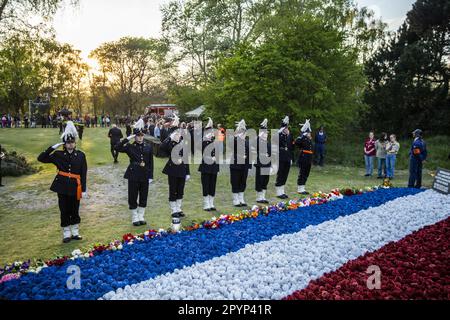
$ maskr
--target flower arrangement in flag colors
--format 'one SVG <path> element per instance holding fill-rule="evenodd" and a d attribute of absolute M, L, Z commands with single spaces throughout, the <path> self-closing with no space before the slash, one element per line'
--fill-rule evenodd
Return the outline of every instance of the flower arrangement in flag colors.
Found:
<path fill-rule="evenodd" d="M 294 293 L 284 299 L 290 300 L 299 299 L 304 300 L 331 299 L 335 300 L 354 299 L 439 299 L 446 300 L 450 299 L 450 218 L 434 225 L 426 227 L 406 237 L 398 242 L 390 243 L 379 250 L 365 255 L 355 260 L 349 262 L 335 272 L 329 273 L 317 280 L 313 280 L 305 289 Z M 373 265 L 379 266 L 382 277 L 380 290 L 367 290 L 367 269 Z"/>
<path fill-rule="evenodd" d="M 174 233 L 151 230 L 139 235 L 125 234 L 123 238 L 106 245 L 95 245 L 87 253 L 76 249 L 71 256 L 52 260 L 40 265 L 33 263 L 16 263 L 4 269 L 0 286 L 0 298 L 17 300 L 42 299 L 114 300 L 125 299 L 290 299 L 387 299 L 391 298 L 422 299 L 448 298 L 449 231 L 450 197 L 431 190 L 380 188 L 334 190 L 329 194 L 317 193 L 310 197 L 248 210 L 219 217 L 186 227 L 184 232 Z M 378 265 L 381 271 L 381 289 L 370 289 L 366 284 L 368 275 L 366 271 L 369 265 Z M 67 289 L 67 269 L 71 266 L 77 266 L 81 274 L 81 290 Z"/>

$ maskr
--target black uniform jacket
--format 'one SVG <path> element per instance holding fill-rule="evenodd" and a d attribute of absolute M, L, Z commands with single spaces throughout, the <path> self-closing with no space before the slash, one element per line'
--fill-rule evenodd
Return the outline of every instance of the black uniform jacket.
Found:
<path fill-rule="evenodd" d="M 108 137 L 110 138 L 110 143 L 115 146 L 116 144 L 120 142 L 120 141 L 123 137 L 122 130 L 116 127 L 115 128 L 111 128 L 108 133 Z"/>
<path fill-rule="evenodd" d="M 124 178 L 133 181 L 146 181 L 149 179 L 153 179 L 153 172 L 154 168 L 153 157 L 153 152 L 151 144 L 141 143 L 143 144 L 134 143 L 130 144 L 127 138 L 125 138 L 115 146 L 115 150 L 122 153 L 126 153 L 130 159 L 130 163 L 125 173 Z M 141 166 L 141 162 L 145 162 L 145 166 Z"/>
<path fill-rule="evenodd" d="M 39 155 L 38 160 L 43 163 L 52 163 L 57 167 L 58 171 L 80 175 L 81 181 L 82 192 L 86 192 L 87 166 L 86 157 L 83 151 L 75 150 L 71 153 L 65 150 L 61 151 L 61 150 L 56 151 L 51 147 Z M 72 196 L 76 196 L 77 192 L 77 179 L 66 177 L 57 174 L 51 186 L 50 190 L 60 194 Z"/>
<path fill-rule="evenodd" d="M 293 142 L 293 138 L 291 134 L 287 135 L 283 133 L 279 133 L 279 162 L 289 162 L 293 160 L 293 151 L 294 147 Z"/>
<path fill-rule="evenodd" d="M 270 160 L 271 154 L 271 141 L 267 140 L 263 140 L 259 137 L 258 136 L 257 143 L 258 141 L 257 148 L 257 160 L 254 166 L 257 167 L 266 168 L 271 167 L 271 161 L 270 161 L 266 164 L 265 162 L 264 165 L 261 161 L 260 156 L 260 151 L 262 154 L 263 150 L 264 150 L 266 154 L 265 156 Z M 264 149 L 261 147 L 264 143 L 265 144 L 267 145 L 266 149 Z M 263 161 L 267 161 L 266 159 Z"/>
<path fill-rule="evenodd" d="M 307 162 L 312 162 L 313 156 L 313 147 L 312 140 L 305 136 L 302 136 L 298 137 L 295 143 L 296 145 L 300 150 L 299 157 L 298 162 L 299 160 L 299 163 L 304 161 Z"/>
<path fill-rule="evenodd" d="M 242 139 L 238 137 L 234 137 L 234 141 L 233 154 L 231 158 L 231 160 L 230 169 L 235 170 L 247 170 L 251 169 L 250 161 L 249 157 L 250 153 L 249 148 L 249 143 L 248 139 L 245 139 L 245 142 L 242 141 Z M 245 148 L 242 148 L 241 143 L 245 143 Z"/>
<path fill-rule="evenodd" d="M 203 155 L 202 160 L 202 164 L 200 164 L 199 169 L 198 171 L 204 173 L 213 174 L 217 174 L 219 171 L 219 166 L 216 162 L 212 163 L 212 157 L 216 157 L 216 149 L 213 149 L 212 152 L 207 152 L 207 154 L 205 154 L 205 149 L 210 145 L 214 143 L 214 139 L 213 139 L 209 141 L 203 141 L 202 144 Z M 206 164 L 205 159 L 209 160 Z M 218 159 L 215 160 L 218 161 Z"/>
<path fill-rule="evenodd" d="M 174 141 L 169 137 L 164 140 L 160 146 L 160 150 L 161 149 L 169 155 L 169 159 L 166 164 L 162 172 L 167 175 L 175 177 L 184 178 L 188 175 L 190 175 L 189 165 L 183 162 L 183 148 L 180 148 L 179 154 L 180 158 L 178 163 L 173 163 L 171 155 L 172 149 L 179 144 L 184 143 L 184 141 L 181 137 L 179 142 Z M 191 150 L 187 150 L 188 152 Z"/>

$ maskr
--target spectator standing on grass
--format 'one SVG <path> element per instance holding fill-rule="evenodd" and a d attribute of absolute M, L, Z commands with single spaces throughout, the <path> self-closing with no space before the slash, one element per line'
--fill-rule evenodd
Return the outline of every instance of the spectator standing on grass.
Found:
<path fill-rule="evenodd" d="M 422 181 L 422 174 L 423 162 L 426 161 L 427 155 L 427 150 L 425 142 L 422 137 L 422 132 L 420 129 L 416 129 L 413 133 L 414 140 L 409 153 L 410 158 L 409 167 L 409 177 L 408 188 L 416 188 L 420 189 Z"/>
<path fill-rule="evenodd" d="M 374 132 L 372 131 L 370 132 L 369 133 L 369 137 L 365 140 L 364 149 L 364 155 L 366 172 L 365 176 L 367 177 L 372 176 L 373 172 L 374 164 L 374 159 L 376 155 L 375 142 L 376 142 L 374 138 Z"/>
<path fill-rule="evenodd" d="M 386 151 L 387 137 L 387 133 L 383 132 L 380 137 L 376 142 L 375 144 L 377 161 L 378 175 L 377 179 L 382 179 L 386 177 L 387 176 L 386 167 Z"/>
<path fill-rule="evenodd" d="M 387 178 L 392 179 L 394 178 L 395 167 L 396 161 L 396 156 L 398 153 L 400 148 L 400 144 L 397 142 L 395 134 L 391 134 L 389 140 L 386 145 L 386 160 Z"/>
<path fill-rule="evenodd" d="M 324 126 L 320 126 L 319 130 L 315 135 L 315 159 L 314 164 L 323 167 L 324 165 L 325 148 L 325 144 L 327 140 L 327 136 L 324 130 Z"/>

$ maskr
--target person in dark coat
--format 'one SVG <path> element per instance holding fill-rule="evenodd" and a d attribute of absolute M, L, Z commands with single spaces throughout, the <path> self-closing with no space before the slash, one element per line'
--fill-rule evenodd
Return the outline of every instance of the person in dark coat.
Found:
<path fill-rule="evenodd" d="M 168 176 L 169 190 L 169 204 L 172 214 L 172 218 L 180 218 L 185 217 L 182 208 L 182 200 L 183 202 L 185 184 L 190 178 L 190 172 L 189 165 L 184 158 L 188 156 L 190 151 L 184 146 L 185 140 L 182 135 L 181 130 L 179 127 L 179 119 L 175 114 L 175 119 L 173 120 L 170 134 L 161 144 L 160 148 L 170 156 L 162 172 Z M 177 154 L 172 155 L 173 148 L 179 149 Z"/>
<path fill-rule="evenodd" d="M 152 145 L 144 143 L 144 121 L 141 119 L 134 124 L 133 134 L 122 140 L 115 146 L 115 150 L 119 152 L 126 153 L 130 159 L 130 163 L 125 173 L 124 178 L 128 180 L 128 198 L 129 208 L 131 212 L 132 220 L 132 224 L 135 226 L 146 225 L 145 216 L 145 211 L 147 206 L 147 202 L 149 186 L 153 180 L 153 174 L 154 166 Z M 135 143 L 128 143 L 134 138 L 135 138 Z"/>
<path fill-rule="evenodd" d="M 408 188 L 416 188 L 420 189 L 422 182 L 422 176 L 423 162 L 426 161 L 428 155 L 427 150 L 426 144 L 422 137 L 422 130 L 417 129 L 412 133 L 414 139 L 409 154 L 410 159 L 409 164 L 409 175 Z"/>
<path fill-rule="evenodd" d="M 198 171 L 201 172 L 201 178 L 203 194 L 203 209 L 206 211 L 216 211 L 214 201 L 216 190 L 217 176 L 219 172 L 219 164 L 217 163 L 216 154 L 215 138 L 213 128 L 213 122 L 210 117 L 205 129 L 202 144 L 202 152 L 203 150 L 202 162 L 199 167 Z M 209 148 L 214 147 L 212 150 Z"/>
<path fill-rule="evenodd" d="M 279 133 L 279 166 L 277 174 L 276 183 L 276 193 L 278 198 L 283 199 L 287 199 L 288 197 L 285 191 L 285 185 L 287 181 L 289 174 L 293 158 L 293 138 L 289 131 L 289 117 L 287 116 L 283 119 Z"/>
<path fill-rule="evenodd" d="M 118 157 L 119 153 L 115 148 L 115 147 L 120 141 L 123 137 L 122 131 L 118 128 L 116 124 L 113 124 L 111 129 L 110 130 L 109 129 L 108 136 L 110 140 L 110 144 L 111 148 L 110 148 L 114 161 L 114 163 L 118 163 Z"/>
<path fill-rule="evenodd" d="M 230 169 L 230 180 L 232 188 L 233 200 L 233 205 L 236 207 L 247 207 L 244 197 L 244 193 L 246 189 L 247 184 L 248 172 L 251 167 L 249 159 L 249 142 L 246 138 L 246 124 L 244 120 L 241 120 L 237 125 L 233 145 L 233 154 L 231 158 Z"/>
<path fill-rule="evenodd" d="M 266 198 L 267 187 L 269 182 L 271 164 L 270 160 L 271 152 L 271 142 L 268 138 L 268 134 L 267 127 L 268 120 L 266 119 L 260 124 L 260 132 L 257 139 L 257 159 L 255 165 L 256 172 L 255 179 L 255 189 L 257 193 L 256 203 L 267 204 L 270 202 Z"/>
<path fill-rule="evenodd" d="M 305 186 L 309 176 L 313 158 L 313 148 L 311 132 L 310 121 L 307 119 L 301 130 L 301 136 L 298 137 L 295 144 L 300 150 L 298 162 L 299 168 L 299 174 L 297 183 L 298 187 L 298 193 L 303 195 L 310 194 L 306 191 Z"/>
<path fill-rule="evenodd" d="M 315 135 L 315 159 L 314 161 L 317 166 L 317 164 L 322 167 L 324 166 L 325 149 L 325 145 L 327 141 L 327 136 L 324 130 L 324 126 L 320 126 L 319 130 Z"/>
<path fill-rule="evenodd" d="M 85 154 L 81 151 L 76 149 L 76 145 L 77 131 L 72 121 L 69 121 L 61 138 L 63 142 L 54 145 L 39 155 L 38 160 L 43 163 L 53 163 L 57 168 L 58 172 L 51 186 L 50 190 L 58 194 L 58 202 L 60 211 L 61 225 L 63 232 L 63 242 L 67 243 L 73 240 L 83 240 L 79 233 L 79 225 L 81 221 L 79 213 L 80 200 L 87 197 L 87 163 Z M 65 148 L 61 151 L 56 149 L 63 145 Z"/>

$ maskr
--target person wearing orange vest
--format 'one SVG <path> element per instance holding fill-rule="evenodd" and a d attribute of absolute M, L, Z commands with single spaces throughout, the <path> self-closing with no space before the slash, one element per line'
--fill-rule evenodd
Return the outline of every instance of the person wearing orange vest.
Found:
<path fill-rule="evenodd" d="M 76 141 L 78 134 L 76 129 L 72 121 L 68 121 L 64 132 L 61 137 L 63 143 L 58 143 L 50 147 L 39 155 L 38 160 L 43 163 L 53 163 L 57 168 L 58 172 L 51 186 L 50 190 L 58 194 L 58 202 L 60 211 L 61 225 L 63 229 L 63 243 L 67 243 L 73 240 L 83 240 L 79 233 L 79 225 L 81 221 L 79 213 L 80 202 L 81 198 L 87 198 L 87 190 L 86 186 L 87 176 L 87 163 L 85 154 L 81 151 L 76 149 Z M 62 150 L 57 150 L 60 146 L 64 146 Z"/>

